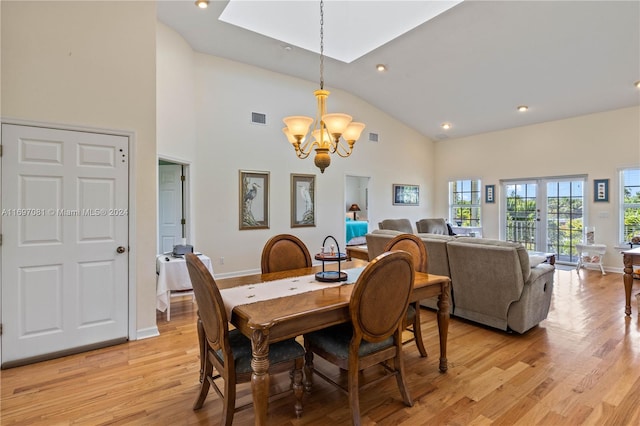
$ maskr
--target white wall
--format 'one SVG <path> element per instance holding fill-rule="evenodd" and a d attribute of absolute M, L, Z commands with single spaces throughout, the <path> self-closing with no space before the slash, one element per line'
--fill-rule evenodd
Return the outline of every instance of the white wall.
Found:
<path fill-rule="evenodd" d="M 300 114 L 314 116 L 316 102 L 312 94 L 318 85 L 238 63 L 198 53 L 196 59 L 198 148 L 196 180 L 198 187 L 194 197 L 196 201 L 196 223 L 200 248 L 214 259 L 216 273 L 258 270 L 262 247 L 269 237 L 279 233 L 293 233 L 302 239 L 312 251 L 319 246 L 327 235 L 333 235 L 339 241 L 344 241 L 344 178 L 346 174 L 371 175 L 371 211 L 379 216 L 368 218 L 373 221 L 385 217 L 423 216 L 429 210 L 423 206 L 410 212 L 391 208 L 391 185 L 396 179 L 419 184 L 429 189 L 432 176 L 432 142 L 359 99 L 338 90 L 333 91 L 328 100 L 328 110 L 350 112 L 356 119 L 372 125 L 384 140 L 376 144 L 363 139 L 357 143 L 353 155 L 346 159 L 333 156 L 331 165 L 322 175 L 310 159 L 298 160 L 282 132 L 282 117 Z M 238 231 L 239 190 L 238 170 L 270 171 L 270 229 Z M 291 229 L 290 224 L 290 173 L 316 174 L 316 227 Z M 251 125 L 250 120 L 251 111 L 267 114 L 267 126 Z M 220 257 L 226 258 L 224 265 L 220 264 Z M 431 192 L 427 189 L 424 200 Z"/>
<path fill-rule="evenodd" d="M 312 92 L 318 88 L 316 82 L 309 82 L 220 58 L 193 52 L 174 31 L 158 23 L 158 81 L 165 82 L 158 85 L 158 155 L 169 153 L 193 162 L 192 189 L 196 248 L 213 258 L 216 276 L 259 270 L 261 249 L 268 238 L 279 233 L 292 233 L 300 237 L 313 252 L 328 234 L 341 241 L 345 239 L 344 221 L 345 175 L 371 176 L 369 207 L 376 215 L 368 219 L 373 223 L 392 217 L 408 217 L 413 221 L 429 216 L 432 208 L 433 142 L 360 99 L 329 87 L 328 112 L 349 112 L 355 119 L 367 123 L 366 135 L 370 130 L 380 134 L 379 143 L 368 142 L 365 134 L 357 143 L 353 155 L 346 159 L 333 156 L 331 165 L 322 175 L 313 164 L 313 159 L 299 160 L 282 132 L 282 118 L 289 115 L 315 115 L 316 102 Z M 263 230 L 239 230 L 239 170 L 270 171 L 270 228 Z M 290 173 L 316 174 L 316 228 L 290 228 Z M 393 183 L 413 183 L 422 186 L 421 205 L 417 207 L 392 207 L 391 189 Z M 167 135 L 187 132 L 192 123 L 188 114 L 181 114 L 186 109 L 195 111 L 196 152 L 192 154 L 190 142 L 185 140 L 187 147 L 175 148 Z M 190 107 L 188 97 L 181 93 L 184 78 L 191 76 L 190 61 L 193 61 L 195 86 L 194 105 Z M 250 124 L 251 111 L 267 115 L 267 125 Z"/>
<path fill-rule="evenodd" d="M 618 246 L 619 206 L 619 190 L 618 171 L 625 167 L 640 167 L 640 107 L 634 107 L 483 134 L 465 138 L 436 142 L 437 167 L 436 190 L 437 216 L 447 217 L 448 197 L 447 184 L 449 180 L 465 178 L 480 178 L 483 185 L 494 184 L 499 188 L 500 179 L 525 178 L 585 174 L 589 176 L 585 190 L 588 225 L 596 228 L 597 242 L 608 246 L 605 265 L 611 268 L 622 268 L 622 260 L 618 250 L 613 247 Z M 493 204 L 483 204 L 483 237 L 499 238 L 499 213 L 500 202 Z M 606 203 L 593 203 L 593 179 L 610 179 L 610 201 Z M 503 195 L 497 192 L 497 200 Z"/>
<path fill-rule="evenodd" d="M 135 144 L 132 148 L 136 174 L 131 186 L 136 195 L 135 201 L 138 214 L 132 221 L 136 238 L 128 243 L 135 252 L 136 262 L 133 266 L 137 279 L 137 307 L 136 330 L 156 330 L 155 305 L 156 188 L 155 36 L 156 16 L 155 2 L 26 2 L 2 1 L 0 5 L 2 9 L 2 76 L 1 87 L 3 116 L 23 120 L 135 132 Z"/>

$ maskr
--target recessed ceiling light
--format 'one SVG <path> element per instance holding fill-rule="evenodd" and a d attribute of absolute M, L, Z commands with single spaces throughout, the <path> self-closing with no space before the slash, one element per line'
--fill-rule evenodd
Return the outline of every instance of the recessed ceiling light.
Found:
<path fill-rule="evenodd" d="M 383 72 L 387 70 L 387 69 L 386 65 L 382 64 L 377 64 L 376 66 L 376 70 L 380 72 Z"/>
<path fill-rule="evenodd" d="M 640 80 L 639 80 L 634 83 L 634 84 L 636 88 L 640 88 Z"/>
<path fill-rule="evenodd" d="M 202 9 L 206 9 L 208 7 L 209 1 L 207 0 L 196 0 L 195 2 L 196 6 Z"/>
<path fill-rule="evenodd" d="M 520 112 L 526 112 L 528 110 L 528 106 L 524 105 L 521 105 L 517 107 L 517 110 Z"/>
<path fill-rule="evenodd" d="M 441 124 L 442 129 L 447 130 L 448 130 L 452 127 L 451 123 L 448 123 L 446 122 Z"/>

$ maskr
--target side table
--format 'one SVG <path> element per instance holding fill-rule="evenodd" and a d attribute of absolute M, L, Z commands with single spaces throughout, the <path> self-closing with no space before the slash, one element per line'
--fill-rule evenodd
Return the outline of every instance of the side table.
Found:
<path fill-rule="evenodd" d="M 576 269 L 577 270 L 588 265 L 594 265 L 599 267 L 603 275 L 607 275 L 603 267 L 603 259 L 607 249 L 606 245 L 600 244 L 576 244 L 576 247 L 579 257 Z"/>
<path fill-rule="evenodd" d="M 367 261 L 369 260 L 367 246 L 347 246 L 346 249 L 347 256 L 348 260 L 354 259 L 359 259 Z"/>

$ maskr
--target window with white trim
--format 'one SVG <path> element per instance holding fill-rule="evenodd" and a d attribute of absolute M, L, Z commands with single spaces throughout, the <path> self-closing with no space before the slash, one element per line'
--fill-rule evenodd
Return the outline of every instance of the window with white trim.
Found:
<path fill-rule="evenodd" d="M 620 185 L 621 191 L 620 198 L 621 202 L 620 217 L 620 234 L 622 242 L 630 242 L 633 236 L 640 235 L 640 168 L 630 168 L 621 170 L 620 175 Z"/>
<path fill-rule="evenodd" d="M 482 226 L 481 221 L 481 181 L 479 180 L 458 180 L 449 182 L 449 219 L 451 223 L 460 226 L 473 226 L 477 227 Z"/>

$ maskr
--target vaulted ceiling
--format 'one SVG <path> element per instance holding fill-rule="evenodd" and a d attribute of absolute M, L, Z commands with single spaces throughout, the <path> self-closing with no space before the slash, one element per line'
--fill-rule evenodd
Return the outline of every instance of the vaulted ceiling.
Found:
<path fill-rule="evenodd" d="M 349 63 L 325 57 L 325 84 L 327 89 L 338 88 L 350 92 L 391 115 L 433 140 L 449 139 L 631 106 L 640 105 L 640 90 L 633 85 L 640 77 L 640 1 L 479 1 L 467 0 Z M 319 78 L 318 53 L 218 20 L 228 1 L 212 1 L 207 9 L 199 10 L 192 0 L 170 1 L 157 3 L 158 19 L 181 34 L 194 50 L 253 65 L 281 73 L 317 82 Z M 358 14 L 342 13 L 339 22 L 360 21 L 368 22 L 367 10 L 380 9 L 380 1 L 360 0 Z M 389 13 L 389 21 L 402 20 L 403 0 L 382 2 L 399 13 Z M 328 6 L 325 11 L 325 32 L 331 31 L 328 22 L 333 19 Z M 285 1 L 265 1 L 275 7 L 294 3 Z M 325 0 L 345 7 L 354 2 Z M 319 7 L 313 18 L 319 34 Z M 377 72 L 376 64 L 386 64 L 387 72 Z M 516 111 L 520 104 L 530 108 L 524 113 Z M 371 17 L 371 25 L 383 26 L 375 18 Z M 440 127 L 445 122 L 452 126 L 448 131 Z"/>

